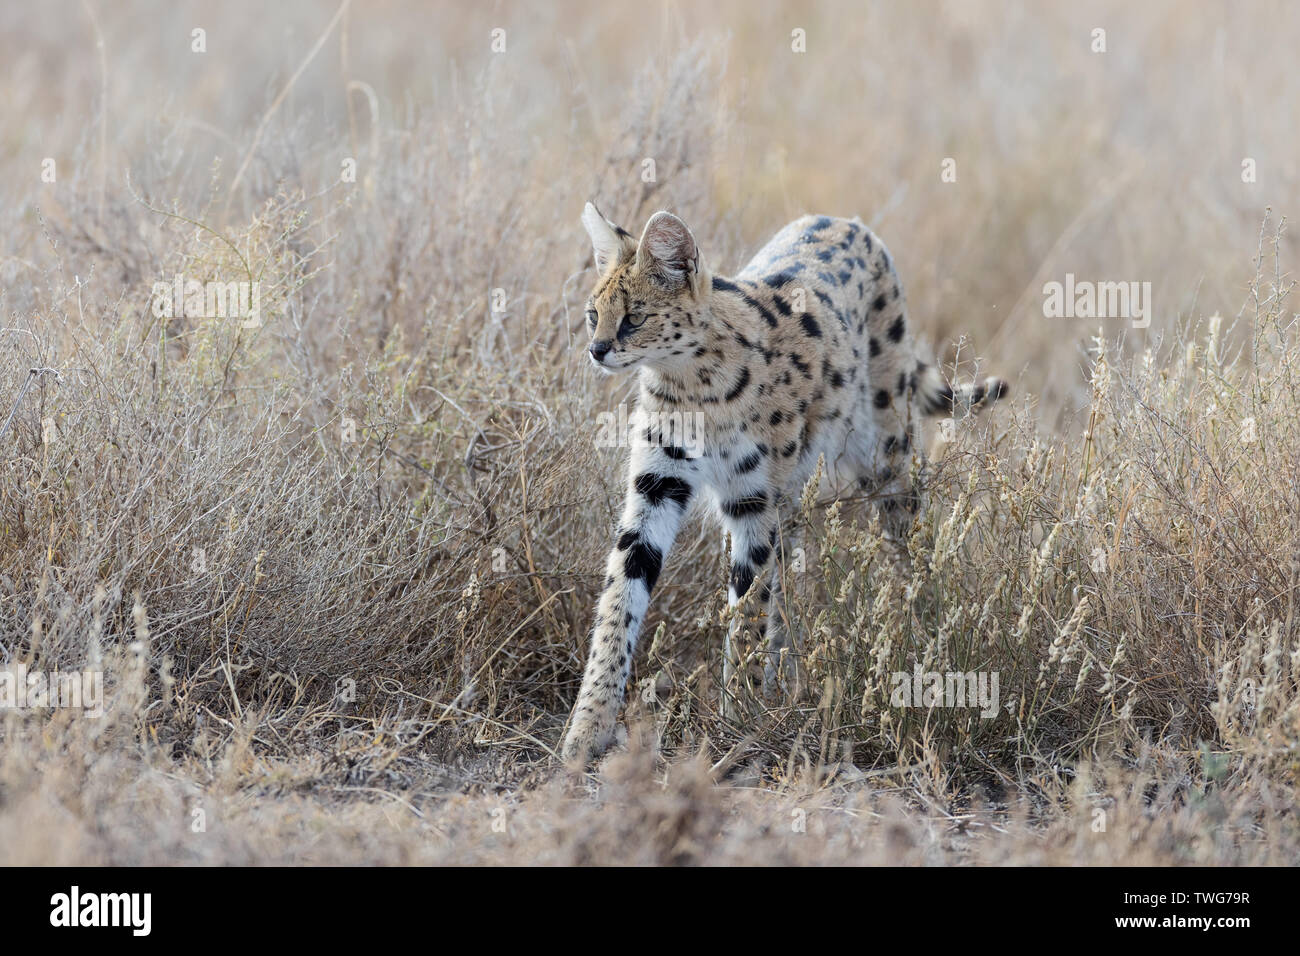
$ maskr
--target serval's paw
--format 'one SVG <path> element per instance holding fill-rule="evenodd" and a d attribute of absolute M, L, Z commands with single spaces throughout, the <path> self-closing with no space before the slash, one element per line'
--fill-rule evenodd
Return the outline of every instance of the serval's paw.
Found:
<path fill-rule="evenodd" d="M 612 717 L 599 717 L 589 711 L 580 711 L 575 714 L 561 749 L 561 757 L 564 764 L 571 769 L 582 770 L 604 754 L 615 738 L 615 723 Z"/>

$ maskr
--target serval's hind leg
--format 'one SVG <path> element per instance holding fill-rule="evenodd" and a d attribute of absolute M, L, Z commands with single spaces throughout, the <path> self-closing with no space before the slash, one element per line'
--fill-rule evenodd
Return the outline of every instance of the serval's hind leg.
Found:
<path fill-rule="evenodd" d="M 783 575 L 788 571 L 788 563 L 778 554 L 767 593 L 767 615 L 766 624 L 767 658 L 764 669 L 763 682 L 763 693 L 765 701 L 770 704 L 777 702 L 783 690 L 788 690 L 794 670 L 794 664 L 790 651 L 790 625 L 784 600 Z"/>

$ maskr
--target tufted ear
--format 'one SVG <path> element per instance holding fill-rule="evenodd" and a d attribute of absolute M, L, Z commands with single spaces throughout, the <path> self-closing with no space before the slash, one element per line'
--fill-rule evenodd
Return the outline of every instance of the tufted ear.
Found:
<path fill-rule="evenodd" d="M 630 257 L 633 251 L 632 238 L 629 233 L 605 219 L 593 203 L 587 202 L 582 215 L 582 222 L 592 241 L 595 261 L 599 272 L 604 273 L 610 264 Z"/>
<path fill-rule="evenodd" d="M 701 271 L 698 248 L 689 229 L 681 219 L 664 210 L 654 214 L 646 224 L 637 249 L 637 264 L 643 271 L 656 276 L 667 285 L 675 288 L 687 283 L 694 287 L 696 278 Z"/>

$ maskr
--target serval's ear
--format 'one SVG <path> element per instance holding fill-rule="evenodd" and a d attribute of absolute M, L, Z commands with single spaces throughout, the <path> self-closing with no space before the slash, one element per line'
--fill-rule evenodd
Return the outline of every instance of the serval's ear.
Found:
<path fill-rule="evenodd" d="M 667 286 L 675 289 L 688 283 L 694 288 L 694 280 L 701 270 L 698 248 L 690 230 L 681 219 L 664 210 L 654 214 L 646 224 L 637 249 L 637 265 L 644 272 L 654 276 Z"/>
<path fill-rule="evenodd" d="M 582 222 L 592 241 L 595 261 L 598 271 L 603 274 L 611 264 L 629 259 L 636 249 L 631 235 L 605 218 L 591 201 L 585 205 L 582 217 Z"/>

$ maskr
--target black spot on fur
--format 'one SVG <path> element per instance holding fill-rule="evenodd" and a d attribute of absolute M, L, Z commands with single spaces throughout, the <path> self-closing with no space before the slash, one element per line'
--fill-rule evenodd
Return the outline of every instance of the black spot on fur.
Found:
<path fill-rule="evenodd" d="M 820 326 L 811 315 L 805 314 L 801 316 L 800 322 L 806 334 L 810 337 L 821 337 L 822 333 Z"/>
<path fill-rule="evenodd" d="M 902 339 L 905 327 L 905 321 L 903 316 L 899 315 L 890 325 L 887 333 L 890 340 L 897 343 Z"/>
<path fill-rule="evenodd" d="M 779 324 L 777 318 L 760 302 L 739 286 L 727 280 L 715 276 L 712 281 L 712 286 L 715 291 L 729 292 L 738 296 L 751 308 L 758 312 L 764 319 L 770 327 L 776 328 Z"/>
<path fill-rule="evenodd" d="M 640 541 L 629 550 L 624 561 L 624 573 L 627 578 L 635 580 L 644 580 L 647 591 L 652 590 L 662 568 L 662 555 L 658 548 Z"/>
<path fill-rule="evenodd" d="M 929 397 L 925 409 L 926 414 L 934 414 L 946 411 L 953 411 L 955 407 L 955 397 L 952 388 L 945 384 L 939 391 Z"/>
<path fill-rule="evenodd" d="M 748 367 L 743 367 L 736 383 L 724 396 L 725 401 L 732 402 L 741 395 L 748 385 L 751 377 Z"/>
<path fill-rule="evenodd" d="M 753 582 L 755 575 L 754 569 L 747 564 L 738 564 L 733 566 L 730 577 L 731 586 L 738 599 L 746 594 Z"/>
<path fill-rule="evenodd" d="M 759 493 L 732 500 L 725 503 L 722 509 L 726 515 L 734 519 L 740 519 L 757 515 L 762 513 L 768 508 L 768 497 L 766 492 Z"/>
<path fill-rule="evenodd" d="M 884 409 L 888 407 L 890 403 L 890 396 L 886 389 L 880 389 L 875 392 L 873 399 L 874 406 L 878 409 Z"/>
<path fill-rule="evenodd" d="M 688 483 L 679 478 L 654 474 L 646 472 L 636 477 L 634 484 L 637 491 L 653 506 L 657 506 L 666 498 L 684 507 L 689 501 L 692 490 Z"/>
<path fill-rule="evenodd" d="M 643 386 L 653 396 L 661 400 L 670 404 L 675 404 L 677 400 L 676 394 L 665 391 L 652 385 L 647 384 Z"/>
<path fill-rule="evenodd" d="M 740 461 L 736 463 L 734 470 L 735 475 L 742 475 L 753 471 L 762 463 L 764 456 L 761 452 L 755 451 Z"/>
<path fill-rule="evenodd" d="M 785 267 L 779 272 L 768 276 L 763 279 L 764 283 L 773 288 L 780 288 L 794 280 L 798 272 L 802 271 L 804 267 L 802 263 L 794 263 Z"/>

